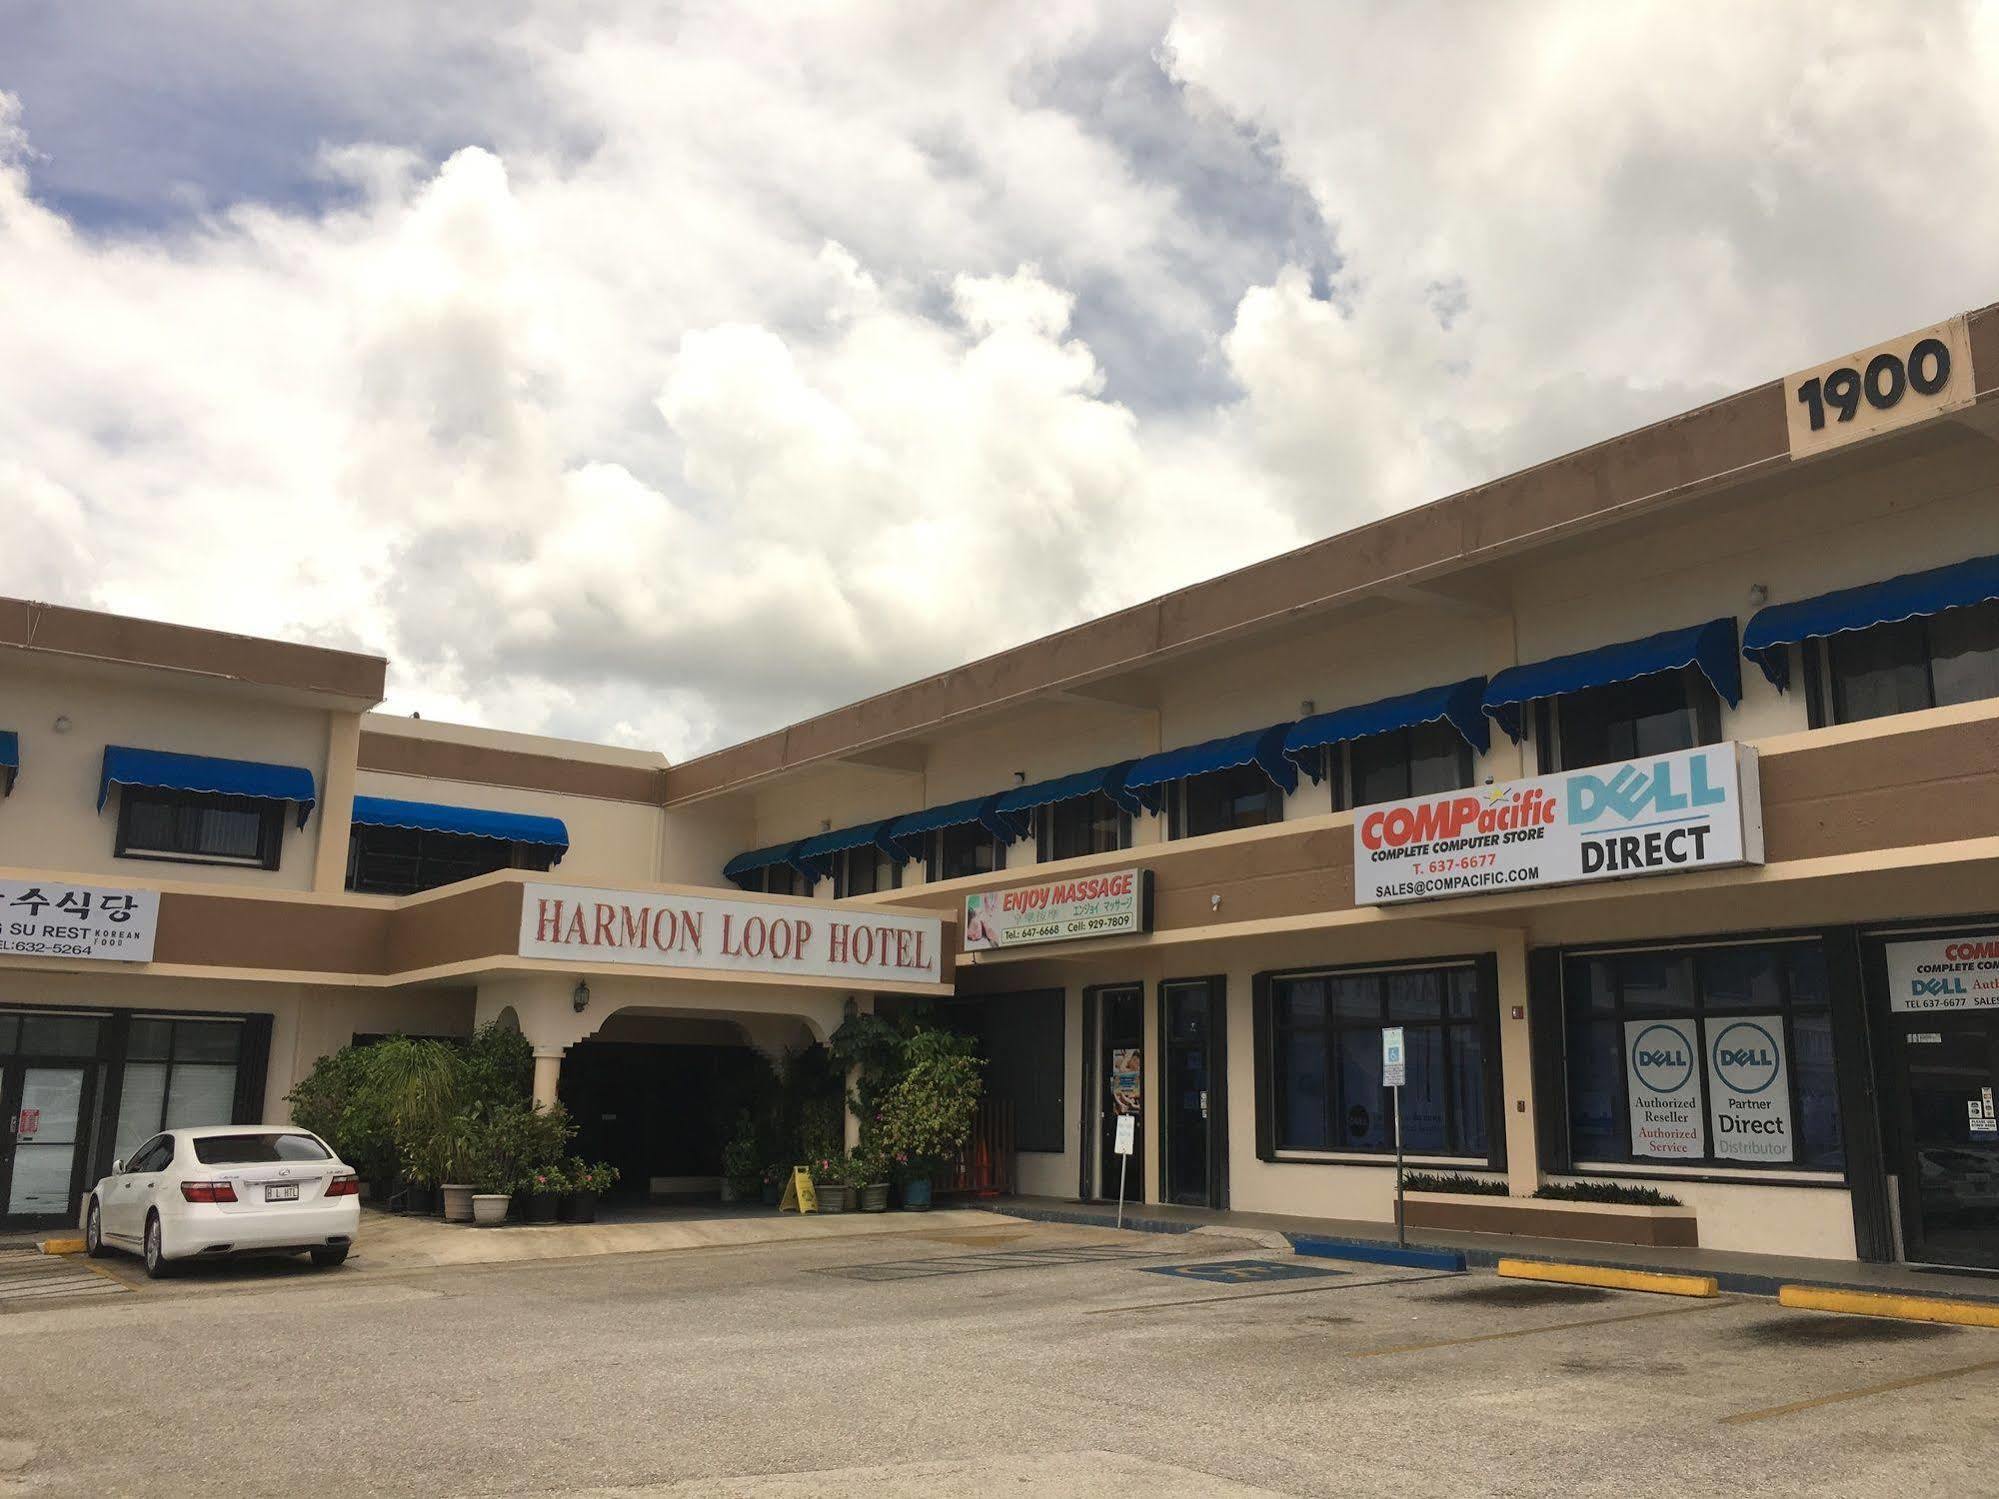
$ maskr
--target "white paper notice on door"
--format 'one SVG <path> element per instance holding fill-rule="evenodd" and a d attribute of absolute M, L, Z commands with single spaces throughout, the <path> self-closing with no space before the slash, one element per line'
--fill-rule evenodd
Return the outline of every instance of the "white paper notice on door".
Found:
<path fill-rule="evenodd" d="M 1795 1159 L 1787 1061 L 1782 1018 L 1773 1014 L 1709 1018 L 1704 1022 L 1711 1087 L 1710 1111 L 1715 1138 L 1714 1153 L 1718 1158 L 1787 1164 Z"/>
<path fill-rule="evenodd" d="M 1691 1019 L 1627 1021 L 1625 1033 L 1631 1145 L 1634 1156 L 1666 1160 L 1699 1161 L 1705 1155 L 1705 1135 L 1696 1022 Z"/>

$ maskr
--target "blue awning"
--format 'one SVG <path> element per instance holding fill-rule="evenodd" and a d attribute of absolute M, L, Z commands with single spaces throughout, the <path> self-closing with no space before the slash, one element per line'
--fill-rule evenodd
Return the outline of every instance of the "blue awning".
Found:
<path fill-rule="evenodd" d="M 19 763 L 18 735 L 16 731 L 0 731 L 0 794 L 11 794 L 18 773 Z"/>
<path fill-rule="evenodd" d="M 1123 812 L 1136 813 L 1142 808 L 1138 798 L 1126 789 L 1125 777 L 1136 761 L 1123 761 L 1115 764 L 1018 787 L 1001 794 L 995 799 L 994 812 L 1020 830 L 1019 836 L 1025 836 L 1025 816 L 1040 806 L 1101 793 L 1107 795 Z"/>
<path fill-rule="evenodd" d="M 946 804 L 903 816 L 890 824 L 884 836 L 907 858 L 916 858 L 922 853 L 921 847 L 912 846 L 913 841 L 938 830 L 978 822 L 1003 844 L 1011 844 L 1019 835 L 1015 828 L 993 810 L 998 796 L 987 796 Z"/>
<path fill-rule="evenodd" d="M 1294 725 L 1288 722 L 1143 757 L 1133 765 L 1125 777 L 1124 786 L 1155 811 L 1160 799 L 1156 787 L 1188 777 L 1250 764 L 1257 764 L 1275 784 L 1288 793 L 1297 787 L 1297 766 L 1283 755 L 1283 739 Z"/>
<path fill-rule="evenodd" d="M 1529 702 L 1697 665 L 1723 699 L 1733 708 L 1741 698 L 1740 666 L 1734 617 L 1724 617 L 1693 626 L 1504 670 L 1490 680 L 1482 701 L 1483 710 L 1516 742 L 1522 737 L 1522 709 Z"/>
<path fill-rule="evenodd" d="M 1781 690 L 1788 686 L 1789 670 L 1788 646 L 1807 640 L 1999 600 L 1999 555 L 1990 555 L 1792 602 L 1768 606 L 1752 617 L 1743 631 L 1742 653 L 1757 663 L 1771 683 Z"/>
<path fill-rule="evenodd" d="M 1474 750 L 1483 753 L 1489 748 L 1489 721 L 1480 708 L 1487 681 L 1481 676 L 1455 683 L 1309 717 L 1294 724 L 1283 740 L 1283 753 L 1305 770 L 1315 783 L 1320 779 L 1321 758 L 1312 751 L 1370 736 L 1447 719 Z"/>
<path fill-rule="evenodd" d="M 102 811 L 113 785 L 128 786 L 294 802 L 298 808 L 298 824 L 302 829 L 316 801 L 316 783 L 308 769 L 119 746 L 105 747 L 97 808 Z"/>
<path fill-rule="evenodd" d="M 555 863 L 559 861 L 570 845 L 566 826 L 560 818 L 363 796 L 353 798 L 353 825 L 488 838 L 555 850 Z"/>
<path fill-rule="evenodd" d="M 831 831 L 802 840 L 794 846 L 789 857 L 794 867 L 809 868 L 814 881 L 830 873 L 830 857 L 855 848 L 872 845 L 900 863 L 907 861 L 908 855 L 889 841 L 887 835 L 893 820 L 882 820 Z"/>

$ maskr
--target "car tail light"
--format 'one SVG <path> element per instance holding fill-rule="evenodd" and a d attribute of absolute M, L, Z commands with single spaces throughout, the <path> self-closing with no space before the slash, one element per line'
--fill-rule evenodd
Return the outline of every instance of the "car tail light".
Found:
<path fill-rule="evenodd" d="M 335 1176 L 328 1183 L 325 1193 L 326 1197 L 357 1196 L 359 1189 L 358 1179 L 356 1175 L 349 1173 Z"/>
<path fill-rule="evenodd" d="M 185 1181 L 179 1186 L 184 1199 L 192 1203 L 233 1203 L 238 1201 L 233 1185 L 227 1181 Z"/>

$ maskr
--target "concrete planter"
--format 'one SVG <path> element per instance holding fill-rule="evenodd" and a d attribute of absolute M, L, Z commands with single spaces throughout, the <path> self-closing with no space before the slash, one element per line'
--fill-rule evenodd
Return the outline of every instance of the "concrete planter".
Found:
<path fill-rule="evenodd" d="M 471 1200 L 473 1222 L 480 1226 L 497 1226 L 505 1222 L 511 1201 L 511 1194 L 501 1193 L 494 1194 L 473 1193 Z"/>
<path fill-rule="evenodd" d="M 845 1184 L 815 1184 L 815 1194 L 818 1210 L 822 1213 L 845 1213 L 849 1211 L 851 1190 Z"/>
<path fill-rule="evenodd" d="M 865 1185 L 859 1192 L 859 1210 L 863 1212 L 885 1212 L 889 1204 L 890 1186 L 887 1182 Z"/>
<path fill-rule="evenodd" d="M 470 1222 L 473 1218 L 472 1198 L 474 1193 L 473 1186 L 465 1184 L 443 1184 L 440 1189 L 443 1201 L 443 1214 L 446 1221 L 459 1223 Z"/>
<path fill-rule="evenodd" d="M 1697 1213 L 1692 1208 L 1585 1202 L 1448 1193 L 1411 1192 L 1406 1195 L 1405 1223 L 1408 1228 L 1512 1235 L 1653 1247 L 1698 1247 Z"/>

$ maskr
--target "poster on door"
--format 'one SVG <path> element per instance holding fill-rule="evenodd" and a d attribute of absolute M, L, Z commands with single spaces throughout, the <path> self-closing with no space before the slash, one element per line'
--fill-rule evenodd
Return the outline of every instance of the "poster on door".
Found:
<path fill-rule="evenodd" d="M 1707 1019 L 1704 1023 L 1711 1090 L 1710 1109 L 1715 1155 L 1724 1159 L 1785 1164 L 1795 1160 L 1787 1060 L 1781 1017 L 1772 1014 Z"/>
<path fill-rule="evenodd" d="M 1898 1012 L 1912 1012 L 1999 1008 L 1999 932 L 1987 932 L 1946 938 L 1887 943 L 1885 954 L 1891 1009 Z"/>
<path fill-rule="evenodd" d="M 1114 1113 L 1118 1115 L 1135 1115 L 1140 1112 L 1141 1096 L 1140 1048 L 1114 1048 L 1111 1053 L 1111 1099 Z"/>
<path fill-rule="evenodd" d="M 1695 1034 L 1697 1022 L 1690 1019 L 1626 1021 L 1625 1040 L 1631 1145 L 1634 1156 L 1666 1160 L 1701 1160 L 1705 1153 L 1705 1133 L 1701 1094 L 1699 1049 Z"/>

